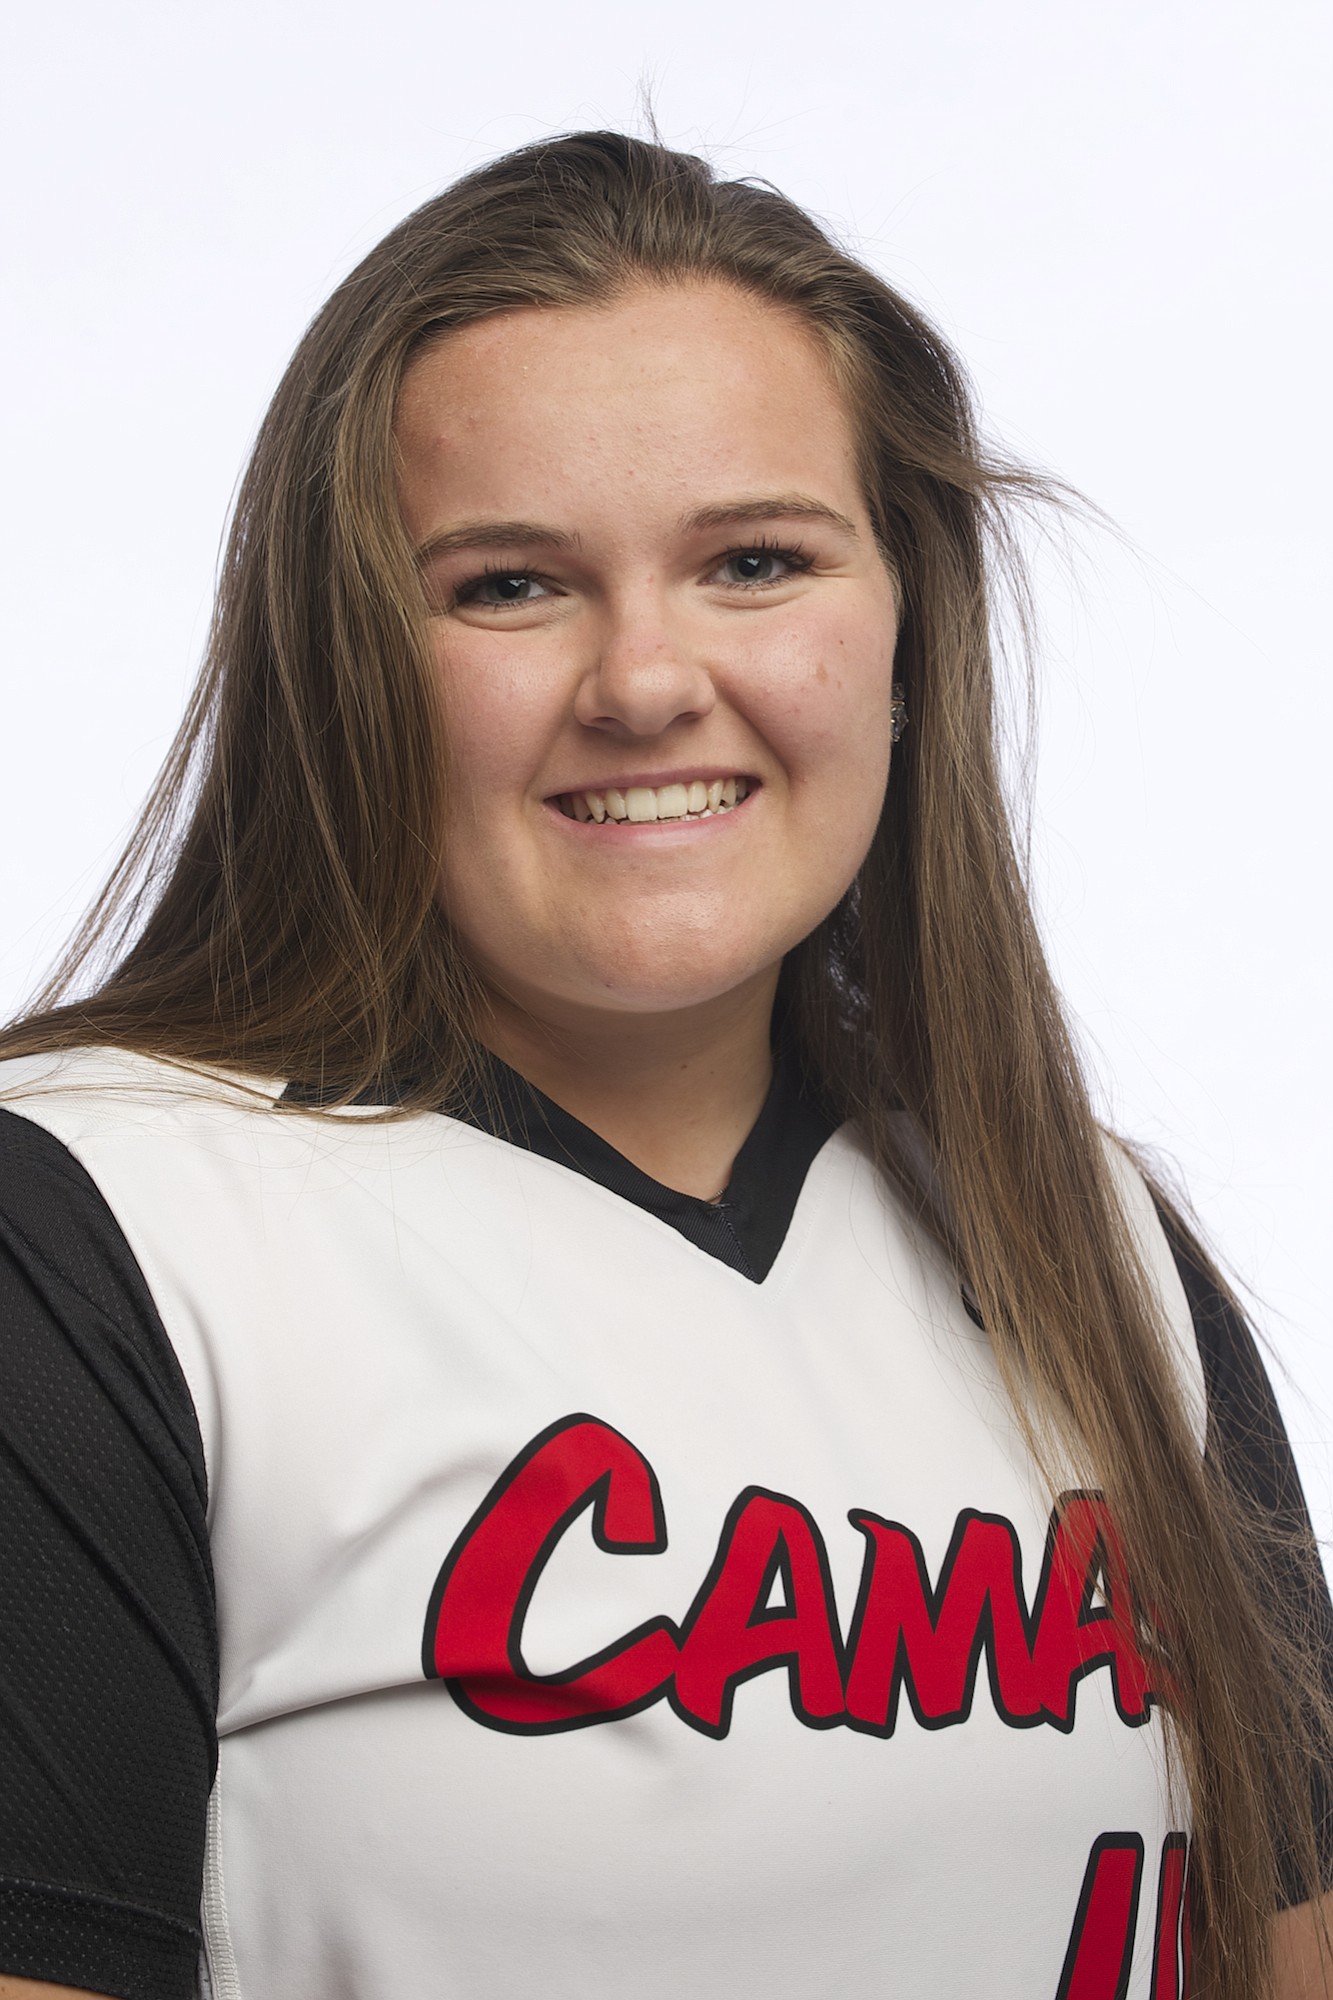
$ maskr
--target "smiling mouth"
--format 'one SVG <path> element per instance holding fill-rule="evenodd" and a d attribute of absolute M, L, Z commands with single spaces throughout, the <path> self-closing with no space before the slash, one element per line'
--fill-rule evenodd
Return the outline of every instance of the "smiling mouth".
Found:
<path fill-rule="evenodd" d="M 604 791 L 579 791 L 558 795 L 555 802 L 565 817 L 581 822 L 627 822 L 636 824 L 703 819 L 721 815 L 733 809 L 749 795 L 753 782 L 742 775 L 723 779 L 670 784 L 657 788 L 633 786 L 623 791 L 612 787 Z"/>

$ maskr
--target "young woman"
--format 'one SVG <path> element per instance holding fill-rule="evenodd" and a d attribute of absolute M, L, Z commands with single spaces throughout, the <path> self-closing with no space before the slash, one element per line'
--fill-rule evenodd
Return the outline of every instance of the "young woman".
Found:
<path fill-rule="evenodd" d="M 957 366 L 930 327 L 784 199 L 651 144 L 595 133 L 532 147 L 474 175 L 404 222 L 340 288 L 304 339 L 266 420 L 237 509 L 206 674 L 139 837 L 51 994 L 4 1038 L 1 1082 L 0 1994 L 98 1993 L 134 2000 L 507 2000 L 514 1994 L 1154 2000 L 1319 1994 L 1330 1622 L 1298 1483 L 1250 1336 L 1187 1230 L 1094 1122 L 1026 904 L 996 772 L 986 589 L 1030 481 L 982 456 Z"/>

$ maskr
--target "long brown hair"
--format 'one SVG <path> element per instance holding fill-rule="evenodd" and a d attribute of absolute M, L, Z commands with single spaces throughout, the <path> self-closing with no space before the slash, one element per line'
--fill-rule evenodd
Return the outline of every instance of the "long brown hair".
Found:
<path fill-rule="evenodd" d="M 304 337 L 268 411 L 236 507 L 204 672 L 171 757 L 124 859 L 35 1009 L 0 1038 L 0 1055 L 102 1043 L 317 1086 L 326 1102 L 350 1101 L 391 1070 L 413 1078 L 404 1109 L 453 1102 L 475 1058 L 475 985 L 435 899 L 445 762 L 411 550 L 394 506 L 393 420 L 404 368 L 423 344 L 496 312 L 605 302 L 633 282 L 720 279 L 797 313 L 820 336 L 856 420 L 867 497 L 905 605 L 897 668 L 911 716 L 872 850 L 847 898 L 789 959 L 784 980 L 803 1053 L 843 1112 L 859 1121 L 882 1168 L 967 1275 L 1022 1420 L 1044 1465 L 1069 1452 L 1108 1495 L 1172 1690 L 1170 1735 L 1195 1818 L 1196 1989 L 1224 2000 L 1253 2000 L 1263 1990 L 1277 1867 L 1273 1828 L 1286 1829 L 1305 1895 L 1319 1888 L 1306 1766 L 1324 1709 L 1308 1647 L 1263 1608 L 1251 1526 L 1197 1443 L 1029 909 L 997 764 L 991 587 L 1014 555 L 1005 521 L 1040 485 L 982 450 L 960 366 L 921 316 L 771 188 L 716 179 L 701 160 L 616 134 L 588 133 L 533 145 L 470 176 L 408 218 L 342 284 Z M 902 1140 L 904 1108 L 929 1147 L 930 1181 Z"/>

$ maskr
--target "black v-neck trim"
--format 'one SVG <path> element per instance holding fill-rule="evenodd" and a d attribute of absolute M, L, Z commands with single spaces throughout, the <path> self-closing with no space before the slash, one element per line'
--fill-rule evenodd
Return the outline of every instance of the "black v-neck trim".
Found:
<path fill-rule="evenodd" d="M 795 1060 L 788 1058 L 776 1062 L 773 1080 L 758 1119 L 736 1157 L 727 1187 L 716 1203 L 684 1194 L 653 1179 L 592 1130 L 503 1063 L 492 1058 L 492 1090 L 452 1112 L 465 1122 L 577 1172 L 668 1225 L 700 1249 L 757 1284 L 766 1278 L 782 1246 L 810 1166 L 837 1123 L 803 1079 Z"/>
<path fill-rule="evenodd" d="M 489 1057 L 479 1086 L 465 1101 L 448 1106 L 449 1116 L 578 1173 L 663 1222 L 704 1252 L 757 1285 L 769 1275 L 784 1242 L 811 1164 L 839 1123 L 806 1078 L 795 1055 L 785 1051 L 776 1058 L 772 1083 L 757 1121 L 737 1154 L 728 1186 L 716 1203 L 691 1196 L 659 1183 L 498 1058 Z M 390 1085 L 357 1101 L 368 1104 L 392 1104 L 398 1095 Z M 283 1095 L 292 1101 L 318 1102 L 310 1091 L 291 1084 Z"/>

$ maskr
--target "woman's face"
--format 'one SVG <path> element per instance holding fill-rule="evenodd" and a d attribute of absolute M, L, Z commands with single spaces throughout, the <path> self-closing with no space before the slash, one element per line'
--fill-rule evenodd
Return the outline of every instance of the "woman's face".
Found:
<path fill-rule="evenodd" d="M 722 283 L 637 288 L 608 307 L 513 311 L 442 339 L 409 367 L 397 419 L 402 517 L 420 554 L 450 749 L 450 799 L 439 893 L 474 964 L 496 997 L 555 1027 L 615 1014 L 659 1015 L 772 993 L 782 956 L 825 916 L 850 884 L 878 823 L 888 770 L 896 594 L 860 493 L 850 422 L 816 343 L 794 318 Z"/>

